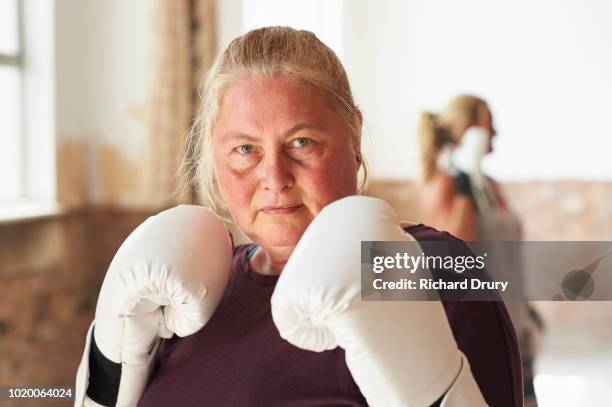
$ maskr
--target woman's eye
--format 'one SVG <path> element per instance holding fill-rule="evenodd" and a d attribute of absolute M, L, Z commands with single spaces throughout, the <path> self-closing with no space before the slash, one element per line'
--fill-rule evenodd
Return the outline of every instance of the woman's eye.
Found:
<path fill-rule="evenodd" d="M 292 145 L 293 147 L 297 147 L 299 148 L 304 147 L 308 145 L 312 142 L 310 139 L 306 138 L 297 138 L 292 141 Z"/>
<path fill-rule="evenodd" d="M 239 153 L 244 154 L 242 155 L 247 155 L 253 152 L 254 148 L 252 145 L 242 145 L 237 148 Z"/>

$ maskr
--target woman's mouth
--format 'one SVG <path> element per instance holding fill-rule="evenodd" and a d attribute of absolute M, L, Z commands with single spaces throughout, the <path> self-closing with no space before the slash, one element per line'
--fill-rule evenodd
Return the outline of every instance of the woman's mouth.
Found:
<path fill-rule="evenodd" d="M 262 212 L 269 215 L 275 215 L 286 214 L 291 213 L 297 210 L 303 206 L 303 204 L 287 204 L 283 205 L 278 205 L 268 206 L 261 209 Z"/>

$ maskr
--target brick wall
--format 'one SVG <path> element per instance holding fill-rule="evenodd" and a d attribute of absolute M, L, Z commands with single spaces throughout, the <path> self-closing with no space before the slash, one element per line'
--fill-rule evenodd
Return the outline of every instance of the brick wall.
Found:
<path fill-rule="evenodd" d="M 504 195 L 516 214 L 521 218 L 524 230 L 524 240 L 612 240 L 612 183 L 576 181 L 559 181 L 555 182 L 539 182 L 507 183 L 501 185 Z M 402 219 L 419 221 L 421 217 L 419 194 L 420 187 L 418 183 L 406 182 L 373 182 L 368 189 L 368 194 L 383 198 L 391 204 Z"/>
<path fill-rule="evenodd" d="M 104 209 L 89 209 L 55 217 L 0 225 L 0 385 L 73 385 L 76 371 L 83 350 L 85 334 L 94 314 L 98 292 L 110 261 L 122 242 L 133 229 L 145 219 L 148 214 L 143 212 L 126 212 Z M 39 405 L 36 401 L 10 403 L 14 406 Z M 55 403 L 45 401 L 45 405 L 72 405 L 68 401 Z"/>

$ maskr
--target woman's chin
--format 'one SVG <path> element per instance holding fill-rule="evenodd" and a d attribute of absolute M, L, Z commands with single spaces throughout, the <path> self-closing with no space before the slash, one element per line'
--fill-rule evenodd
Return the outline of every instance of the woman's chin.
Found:
<path fill-rule="evenodd" d="M 271 221 L 262 226 L 260 233 L 258 233 L 259 239 L 262 240 L 259 245 L 274 247 L 294 247 L 298 242 L 307 226 L 307 224 L 301 224 L 304 222 L 287 222 Z"/>

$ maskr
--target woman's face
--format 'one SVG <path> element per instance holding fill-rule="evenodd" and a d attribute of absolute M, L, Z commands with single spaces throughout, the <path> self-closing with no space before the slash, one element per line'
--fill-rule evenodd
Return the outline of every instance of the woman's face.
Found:
<path fill-rule="evenodd" d="M 487 152 L 491 152 L 493 149 L 493 139 L 496 135 L 496 131 L 493 124 L 493 120 L 491 112 L 486 104 L 479 104 L 477 108 L 475 121 L 462 126 L 463 123 L 457 124 L 460 126 L 453 129 L 453 134 L 455 138 L 455 143 L 458 144 L 468 128 L 472 126 L 476 126 L 485 129 L 488 135 L 488 145 Z"/>
<path fill-rule="evenodd" d="M 324 206 L 334 201 L 357 192 L 358 148 L 352 141 L 340 114 L 330 108 L 318 92 L 294 78 L 280 74 L 272 77 L 243 79 L 225 91 L 213 135 L 213 160 L 221 192 L 235 221 L 248 237 L 267 250 L 282 248 L 292 250 L 308 225 Z"/>

